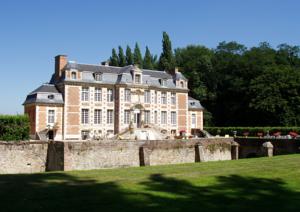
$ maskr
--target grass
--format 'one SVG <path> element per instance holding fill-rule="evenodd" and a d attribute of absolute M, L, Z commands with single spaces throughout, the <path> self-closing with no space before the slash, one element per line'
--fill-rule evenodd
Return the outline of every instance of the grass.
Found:
<path fill-rule="evenodd" d="M 42 173 L 38 174 L 0 175 L 0 211 L 6 212 L 13 211 L 51 211 L 55 212 L 62 211 L 118 211 L 122 212 L 129 211 L 230 211 L 300 211 L 300 155 L 288 155 L 269 158 L 262 158 L 246 159 L 235 161 L 226 161 L 176 165 L 102 170 Z"/>

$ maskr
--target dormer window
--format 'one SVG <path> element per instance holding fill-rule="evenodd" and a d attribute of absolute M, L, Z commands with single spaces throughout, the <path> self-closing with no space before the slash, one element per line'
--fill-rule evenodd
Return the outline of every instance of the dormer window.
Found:
<path fill-rule="evenodd" d="M 76 72 L 71 72 L 71 79 L 75 80 L 76 78 L 77 80 L 77 76 Z"/>
<path fill-rule="evenodd" d="M 165 79 L 160 79 L 160 82 L 161 86 L 166 86 L 166 84 L 167 80 Z"/>
<path fill-rule="evenodd" d="M 48 95 L 48 99 L 53 100 L 54 99 L 54 95 L 53 94 L 49 94 L 51 95 Z"/>
<path fill-rule="evenodd" d="M 94 77 L 96 81 L 102 81 L 102 73 L 94 73 Z"/>
<path fill-rule="evenodd" d="M 183 88 L 184 88 L 184 82 L 182 80 L 180 83 L 180 87 Z"/>
<path fill-rule="evenodd" d="M 135 77 L 135 83 L 137 84 L 141 84 L 141 75 L 140 74 L 136 74 Z"/>
<path fill-rule="evenodd" d="M 191 106 L 195 106 L 195 102 L 191 102 L 191 104 L 190 102 Z"/>

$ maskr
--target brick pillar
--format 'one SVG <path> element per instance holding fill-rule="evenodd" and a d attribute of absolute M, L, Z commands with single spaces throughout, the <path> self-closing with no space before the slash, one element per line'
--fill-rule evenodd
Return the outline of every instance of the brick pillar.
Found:
<path fill-rule="evenodd" d="M 150 166 L 150 150 L 148 148 L 144 147 L 140 147 L 139 150 L 139 154 L 140 166 Z"/>
<path fill-rule="evenodd" d="M 272 157 L 273 155 L 274 147 L 271 142 L 266 142 L 262 144 L 263 151 L 263 155 L 268 157 Z"/>
<path fill-rule="evenodd" d="M 238 160 L 239 156 L 239 144 L 237 142 L 233 141 L 231 143 L 231 156 L 232 160 Z"/>

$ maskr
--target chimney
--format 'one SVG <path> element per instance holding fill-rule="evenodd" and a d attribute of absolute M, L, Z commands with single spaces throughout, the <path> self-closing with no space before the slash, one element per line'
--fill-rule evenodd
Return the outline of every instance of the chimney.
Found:
<path fill-rule="evenodd" d="M 101 62 L 101 65 L 108 66 L 109 66 L 109 61 L 105 61 Z"/>
<path fill-rule="evenodd" d="M 58 55 L 56 56 L 55 57 L 55 73 L 56 79 L 58 79 L 62 76 L 62 72 L 65 67 L 66 66 L 68 62 L 67 55 Z"/>

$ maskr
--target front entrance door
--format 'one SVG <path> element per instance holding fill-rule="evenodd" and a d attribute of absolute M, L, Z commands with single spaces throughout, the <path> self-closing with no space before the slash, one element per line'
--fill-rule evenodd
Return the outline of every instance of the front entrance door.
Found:
<path fill-rule="evenodd" d="M 140 128 L 141 126 L 141 118 L 140 113 L 134 113 L 134 123 L 135 123 L 137 128 Z"/>

